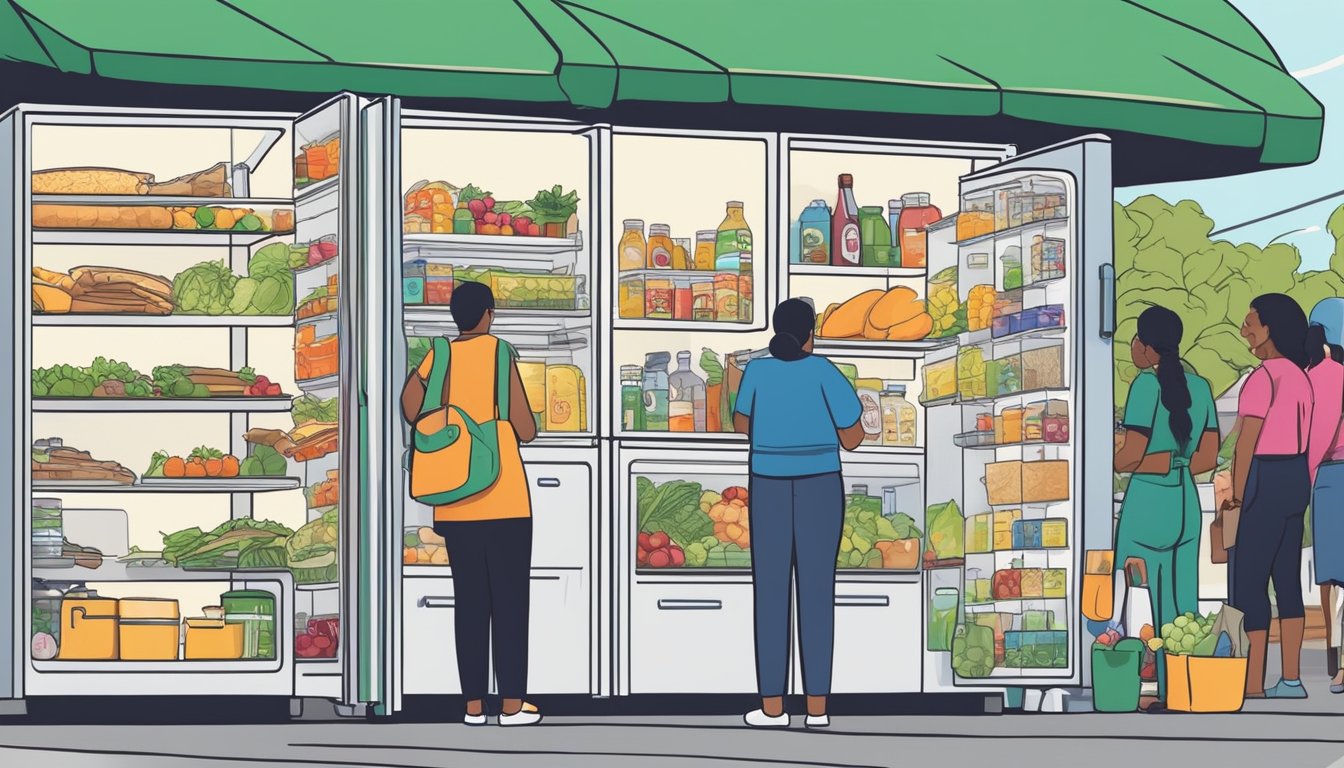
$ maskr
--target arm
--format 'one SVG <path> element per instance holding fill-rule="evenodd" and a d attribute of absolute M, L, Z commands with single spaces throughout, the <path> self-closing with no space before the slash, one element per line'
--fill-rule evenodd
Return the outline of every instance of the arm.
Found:
<path fill-rule="evenodd" d="M 1114 470 L 1119 473 L 1131 473 L 1137 470 L 1142 463 L 1148 446 L 1149 440 L 1147 435 L 1134 429 L 1125 429 L 1122 446 L 1116 453 L 1114 459 Z"/>
<path fill-rule="evenodd" d="M 1147 455 L 1160 392 L 1156 378 L 1150 374 L 1142 374 L 1131 384 L 1122 421 L 1125 430 L 1122 443 L 1114 458 L 1114 470 L 1121 473 L 1164 474 L 1170 471 L 1171 455 L 1169 451 Z"/>
<path fill-rule="evenodd" d="M 842 448 L 847 451 L 853 451 L 863 442 L 864 436 L 864 431 L 860 421 L 856 421 L 852 426 L 837 430 L 838 437 Z"/>
<path fill-rule="evenodd" d="M 1263 418 L 1252 416 L 1242 416 L 1241 429 L 1234 449 L 1233 466 L 1233 499 L 1224 506 L 1240 507 L 1242 503 L 1249 475 L 1249 468 L 1264 422 Z"/>
<path fill-rule="evenodd" d="M 1190 469 L 1192 475 L 1200 475 L 1217 469 L 1220 446 L 1220 436 L 1217 429 L 1203 431 L 1199 444 L 1191 460 Z"/>
<path fill-rule="evenodd" d="M 751 430 L 751 417 L 754 407 L 756 379 L 749 363 L 743 371 L 736 398 L 733 416 L 733 428 L 736 433 L 750 436 Z"/>
<path fill-rule="evenodd" d="M 537 429 L 516 362 L 510 365 L 510 409 L 509 420 L 520 442 L 528 443 L 535 439 L 537 434 Z"/>
<path fill-rule="evenodd" d="M 733 417 L 734 432 L 749 436 L 750 434 L 750 417 L 740 412 L 734 412 Z"/>
<path fill-rule="evenodd" d="M 418 371 L 412 371 L 408 377 L 401 394 L 401 404 L 403 416 L 407 423 L 413 423 L 418 416 L 422 407 L 426 391 L 426 385 Z"/>

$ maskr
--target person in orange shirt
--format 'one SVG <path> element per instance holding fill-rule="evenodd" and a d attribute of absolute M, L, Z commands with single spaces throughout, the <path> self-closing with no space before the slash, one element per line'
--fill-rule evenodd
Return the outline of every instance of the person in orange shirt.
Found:
<path fill-rule="evenodd" d="M 524 700 L 527 678 L 532 523 L 529 490 L 518 445 L 535 439 L 536 428 L 515 359 L 509 366 L 509 418 L 497 420 L 500 469 L 498 479 L 484 491 L 454 503 L 434 507 L 434 531 L 444 538 L 452 570 L 455 599 L 455 640 L 461 688 L 466 700 L 466 725 L 483 725 L 487 722 L 483 702 L 488 687 L 491 641 L 502 704 L 500 726 L 530 725 L 541 721 L 541 714 Z M 478 425 L 496 420 L 498 403 L 496 377 L 482 374 L 496 369 L 499 339 L 489 333 L 494 316 L 494 297 L 483 284 L 465 282 L 454 288 L 449 308 L 460 333 L 451 343 L 451 360 L 442 401 L 465 411 Z M 404 418 L 412 424 L 420 413 L 433 364 L 432 351 L 405 383 L 401 399 Z"/>

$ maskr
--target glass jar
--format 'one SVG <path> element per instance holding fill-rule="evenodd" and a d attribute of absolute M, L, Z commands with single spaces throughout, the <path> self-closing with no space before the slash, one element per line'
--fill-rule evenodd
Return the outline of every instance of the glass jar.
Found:
<path fill-rule="evenodd" d="M 630 219 L 623 222 L 624 231 L 618 245 L 618 271 L 631 271 L 644 269 L 646 261 L 646 243 L 644 235 L 644 221 L 635 219 Z"/>
<path fill-rule="evenodd" d="M 702 230 L 696 232 L 695 245 L 691 268 L 698 271 L 713 271 L 715 267 L 715 253 L 717 234 L 716 230 Z"/>
<path fill-rule="evenodd" d="M 865 206 L 860 208 L 859 217 L 861 244 L 861 265 L 867 267 L 883 267 L 890 266 L 891 234 L 888 223 L 884 216 L 884 212 L 881 206 Z"/>
<path fill-rule="evenodd" d="M 917 416 L 915 408 L 906 398 L 906 386 L 888 383 L 881 395 L 882 423 L 882 444 L 891 446 L 914 447 L 917 443 Z"/>
<path fill-rule="evenodd" d="M 711 275 L 690 277 L 691 300 L 692 304 L 691 313 L 691 320 L 701 322 L 711 322 L 716 319 L 715 310 L 714 281 Z"/>
<path fill-rule="evenodd" d="M 1010 291 L 1022 288 L 1023 284 L 1023 276 L 1021 250 L 1018 246 L 1009 246 L 1001 257 L 1003 290 Z"/>
<path fill-rule="evenodd" d="M 622 274 L 619 279 L 618 302 L 619 317 L 626 319 L 641 319 L 645 317 L 645 279 L 642 273 Z"/>
<path fill-rule="evenodd" d="M 668 277 L 650 275 L 644 279 L 645 317 L 649 319 L 668 320 L 673 318 L 674 287 L 672 279 Z"/>
<path fill-rule="evenodd" d="M 673 269 L 673 254 L 674 246 L 670 237 L 670 227 L 665 224 L 650 224 L 649 229 L 649 235 L 646 247 L 646 254 L 645 267 L 649 269 Z"/>

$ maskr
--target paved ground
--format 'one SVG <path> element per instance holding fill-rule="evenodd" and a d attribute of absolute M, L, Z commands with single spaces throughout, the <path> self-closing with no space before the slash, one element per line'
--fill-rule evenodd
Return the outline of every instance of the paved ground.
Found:
<path fill-rule="evenodd" d="M 540 727 L 512 730 L 436 723 L 434 710 L 413 712 L 408 722 L 274 722 L 249 725 L 107 725 L 50 721 L 50 715 L 0 726 L 0 766 L 59 766 L 111 768 L 184 768 L 188 766 L 384 766 L 388 768 L 510 766 L 525 768 L 582 768 L 798 766 L 833 768 L 885 768 L 889 766 L 1043 766 L 1070 764 L 1094 768 L 1197 764 L 1202 767 L 1344 768 L 1344 696 L 1329 695 L 1319 651 L 1307 660 L 1316 670 L 1306 677 L 1312 698 L 1304 702 L 1251 702 L 1240 715 L 1016 715 L 968 717 L 928 716 L 837 716 L 829 732 L 806 732 L 800 726 L 782 733 L 745 730 L 736 716 L 552 716 Z M 134 722 L 135 717 L 123 711 L 115 719 Z"/>

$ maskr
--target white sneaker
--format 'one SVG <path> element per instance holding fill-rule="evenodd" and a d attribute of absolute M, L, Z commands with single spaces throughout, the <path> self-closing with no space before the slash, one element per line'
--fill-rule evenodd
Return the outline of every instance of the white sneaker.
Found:
<path fill-rule="evenodd" d="M 829 716 L 827 715 L 816 716 L 808 715 L 805 720 L 805 727 L 810 728 L 826 728 L 830 726 Z"/>
<path fill-rule="evenodd" d="M 790 719 L 788 713 L 782 713 L 777 716 L 768 716 L 763 710 L 759 708 L 748 713 L 744 717 L 744 721 L 748 726 L 758 728 L 787 728 L 790 724 Z"/>
<path fill-rule="evenodd" d="M 542 722 L 542 716 L 537 710 L 529 711 L 525 708 L 511 715 L 502 713 L 499 717 L 499 725 L 504 727 L 533 725 Z"/>
<path fill-rule="evenodd" d="M 487 724 L 487 717 L 483 712 L 482 714 L 476 715 L 466 714 L 463 721 L 466 726 L 483 726 Z"/>

